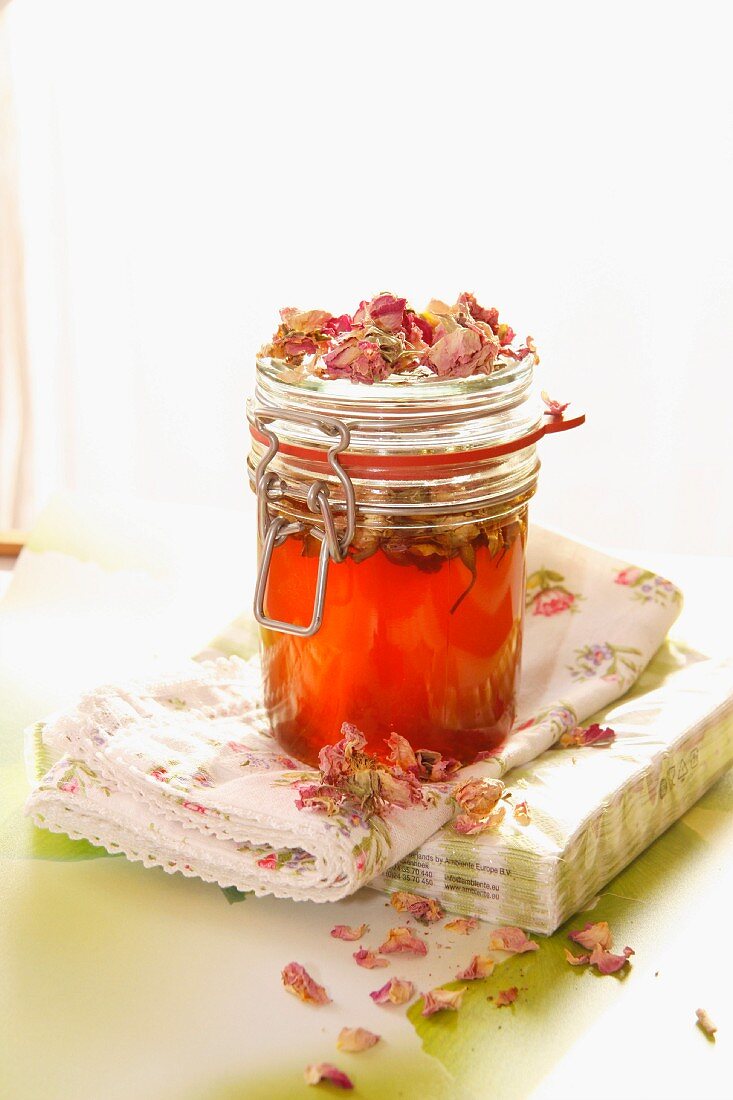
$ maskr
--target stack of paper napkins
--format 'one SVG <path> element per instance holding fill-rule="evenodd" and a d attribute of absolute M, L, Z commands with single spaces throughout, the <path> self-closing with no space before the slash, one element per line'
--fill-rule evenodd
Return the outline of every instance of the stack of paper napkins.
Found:
<path fill-rule="evenodd" d="M 386 890 L 407 889 L 438 898 L 451 911 L 548 934 L 585 905 L 617 874 L 690 807 L 733 762 L 733 660 L 700 660 L 669 674 L 660 687 L 644 691 L 644 682 L 603 716 L 603 725 L 612 727 L 617 737 L 608 747 L 554 748 L 505 777 L 514 802 L 527 801 L 530 823 L 522 826 L 509 808 L 499 830 L 474 837 L 460 836 L 450 823 L 387 872 L 374 884 Z M 655 682 L 654 663 L 643 678 L 647 685 Z M 665 654 L 656 660 L 663 667 Z"/>

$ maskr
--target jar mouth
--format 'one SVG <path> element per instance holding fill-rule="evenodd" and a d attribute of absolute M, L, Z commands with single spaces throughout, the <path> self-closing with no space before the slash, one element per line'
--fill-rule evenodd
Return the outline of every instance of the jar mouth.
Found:
<path fill-rule="evenodd" d="M 404 374 L 394 373 L 386 378 L 368 385 L 341 378 L 332 379 L 291 365 L 284 361 L 264 356 L 256 356 L 258 380 L 267 381 L 273 386 L 284 385 L 290 392 L 294 389 L 304 392 L 322 394 L 330 401 L 342 407 L 352 404 L 360 408 L 386 401 L 392 407 L 397 401 L 409 404 L 421 401 L 433 401 L 452 396 L 462 396 L 494 390 L 525 376 L 533 377 L 533 357 L 517 360 L 504 359 L 490 374 L 477 374 L 461 378 L 456 377 L 442 378 L 420 368 Z"/>
<path fill-rule="evenodd" d="M 539 429 L 544 420 L 545 409 L 533 384 L 533 361 L 530 357 L 518 362 L 509 361 L 488 375 L 442 379 L 415 371 L 408 375 L 395 375 L 371 385 L 355 384 L 349 380 L 320 377 L 274 359 L 259 356 L 254 400 L 248 404 L 250 426 L 256 428 L 256 412 L 270 408 L 292 409 L 341 420 L 350 430 L 350 454 L 377 455 L 432 454 L 477 450 L 515 443 Z M 311 425 L 281 421 L 274 425 L 284 444 L 324 448 L 324 435 Z"/>

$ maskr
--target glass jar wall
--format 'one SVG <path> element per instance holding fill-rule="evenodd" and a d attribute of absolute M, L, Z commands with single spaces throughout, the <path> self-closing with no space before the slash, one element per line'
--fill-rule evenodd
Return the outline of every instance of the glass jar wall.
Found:
<path fill-rule="evenodd" d="M 366 735 L 370 750 L 384 757 L 386 737 L 395 730 L 413 745 L 467 762 L 500 744 L 512 725 L 519 672 L 523 620 L 527 502 L 534 493 L 539 465 L 533 439 L 542 433 L 543 411 L 531 388 L 531 369 L 522 363 L 490 376 L 465 380 L 385 383 L 369 387 L 293 377 L 284 365 L 268 360 L 258 363 L 258 390 L 248 409 L 253 442 L 249 462 L 251 480 L 260 497 L 261 568 L 259 610 L 265 698 L 276 739 L 295 757 L 314 765 L 322 745 L 338 741 L 343 721 L 355 723 Z M 320 573 L 324 582 L 322 614 L 316 614 Z"/>

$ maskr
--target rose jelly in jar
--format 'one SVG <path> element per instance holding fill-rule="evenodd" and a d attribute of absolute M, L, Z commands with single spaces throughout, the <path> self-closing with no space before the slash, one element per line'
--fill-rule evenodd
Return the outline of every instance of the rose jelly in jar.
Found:
<path fill-rule="evenodd" d="M 363 388 L 346 381 L 301 376 L 275 359 L 258 359 L 257 391 L 248 409 L 252 441 L 249 468 L 259 507 L 259 572 L 254 611 L 261 625 L 261 655 L 265 698 L 275 738 L 294 757 L 315 766 L 321 746 L 337 742 L 343 721 L 354 723 L 366 736 L 369 750 L 385 759 L 385 739 L 395 730 L 418 749 L 435 751 L 466 763 L 501 745 L 512 725 L 519 679 L 524 609 L 527 503 L 535 491 L 539 465 L 535 444 L 543 434 L 579 424 L 546 413 L 532 386 L 532 362 L 512 362 L 493 374 L 460 379 L 389 380 Z"/>

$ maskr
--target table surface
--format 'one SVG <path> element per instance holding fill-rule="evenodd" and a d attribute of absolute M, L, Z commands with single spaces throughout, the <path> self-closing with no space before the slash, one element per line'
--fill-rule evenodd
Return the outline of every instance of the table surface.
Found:
<path fill-rule="evenodd" d="M 569 968 L 561 957 L 568 928 L 542 941 L 539 952 L 501 964 L 487 983 L 473 983 L 460 1013 L 423 1020 L 413 1011 L 379 1008 L 366 995 L 385 980 L 385 971 L 360 971 L 350 960 L 351 947 L 328 936 L 334 923 L 370 923 L 372 941 L 396 921 L 383 895 L 367 890 L 343 902 L 324 905 L 247 897 L 234 903 L 217 887 L 152 870 L 32 829 L 24 819 L 21 729 L 78 686 L 124 657 L 124 610 L 110 598 L 110 577 L 96 573 L 87 621 L 98 626 L 69 635 L 62 595 L 22 593 L 22 557 L 15 582 L 0 602 L 0 697 L 10 701 L 0 725 L 2 820 L 0 867 L 3 913 L 0 941 L 1 1094 L 14 1098 L 222 1100 L 318 1096 L 301 1081 L 306 1062 L 333 1061 L 354 1077 L 354 1097 L 510 1097 L 561 1098 L 729 1096 L 733 1071 L 733 972 L 726 934 L 733 894 L 733 785 L 730 774 L 605 889 L 594 908 L 592 919 L 607 919 L 636 952 L 627 976 L 601 978 Z M 714 656 L 729 652 L 731 560 L 663 555 L 643 563 L 671 577 L 687 592 L 686 609 L 673 635 Z M 457 967 L 485 947 L 486 925 L 458 947 L 436 929 L 427 934 L 432 947 L 425 960 L 409 960 L 388 972 L 412 978 L 422 990 L 452 979 Z M 304 963 L 330 990 L 334 1003 L 319 1009 L 304 1005 L 282 991 L 279 970 L 292 958 Z M 376 1049 L 357 1055 L 339 1054 L 334 1039 L 343 1025 L 368 1027 L 384 1037 Z M 704 1006 L 720 1027 L 714 1043 L 695 1027 L 695 1008 Z M 499 1009 L 488 998 L 509 985 L 519 985 L 520 997 L 511 1008 Z M 29 553 L 70 552 L 69 546 L 40 535 Z M 115 645 L 101 643 L 100 622 L 116 635 Z M 150 646 L 170 652 L 159 637 Z M 330 1086 L 319 1086 L 323 1095 L 338 1095 Z"/>

